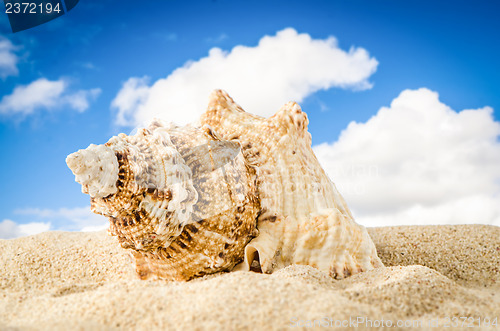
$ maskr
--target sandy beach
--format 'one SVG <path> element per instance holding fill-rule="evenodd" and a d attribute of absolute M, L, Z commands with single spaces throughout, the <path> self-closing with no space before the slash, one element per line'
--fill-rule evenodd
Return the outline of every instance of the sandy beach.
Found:
<path fill-rule="evenodd" d="M 208 276 L 188 282 L 142 281 L 137 279 L 128 252 L 120 248 L 115 239 L 104 231 L 91 233 L 63 232 L 48 232 L 33 236 L 0 241 L 0 330 L 220 330 L 309 329 L 314 326 L 318 328 L 344 329 L 350 327 L 369 329 L 378 326 L 390 326 L 394 329 L 432 329 L 461 330 L 473 325 L 486 330 L 500 329 L 500 227 L 481 225 L 456 225 L 452 226 L 412 226 L 369 228 L 369 232 L 386 267 L 358 274 L 343 280 L 335 280 L 314 268 L 306 266 L 291 266 L 270 275 L 241 271 Z M 487 326 L 497 317 L 497 327 Z"/>

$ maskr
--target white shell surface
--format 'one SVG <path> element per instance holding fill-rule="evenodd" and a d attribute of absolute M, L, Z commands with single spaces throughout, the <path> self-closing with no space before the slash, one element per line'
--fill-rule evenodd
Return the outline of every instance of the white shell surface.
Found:
<path fill-rule="evenodd" d="M 342 278 L 352 274 L 382 266 L 374 245 L 365 228 L 355 222 L 349 209 L 343 198 L 320 165 L 311 148 L 311 136 L 307 129 L 308 121 L 307 116 L 296 103 L 290 102 L 285 105 L 274 115 L 267 119 L 246 113 L 224 92 L 219 90 L 212 93 L 207 111 L 201 118 L 201 123 L 210 125 L 225 139 L 236 139 L 241 143 L 245 157 L 257 168 L 257 190 L 261 208 L 257 225 L 259 236 L 252 240 L 246 248 L 244 268 L 250 270 L 257 259 L 261 270 L 269 273 L 291 264 L 307 264 L 318 268 L 337 278 Z"/>
<path fill-rule="evenodd" d="M 68 165 L 78 178 L 82 168 L 88 169 L 90 164 L 96 165 L 94 151 L 105 151 L 109 162 L 118 164 L 114 180 L 116 190 L 111 194 L 99 192 L 91 198 L 91 208 L 93 212 L 107 216 L 111 222 L 110 233 L 117 236 L 123 248 L 130 249 L 136 262 L 136 269 L 141 278 L 157 277 L 166 279 L 187 280 L 197 276 L 230 269 L 243 260 L 245 246 L 256 234 L 256 218 L 258 210 L 258 202 L 255 196 L 255 172 L 244 159 L 239 143 L 220 140 L 209 127 L 176 126 L 155 120 L 147 129 L 141 129 L 134 135 L 119 134 L 101 146 L 92 146 L 69 157 Z M 108 174 L 97 171 L 87 171 L 93 182 L 102 183 Z"/>
<path fill-rule="evenodd" d="M 258 270 L 269 273 L 292 264 L 310 265 L 339 278 L 381 266 L 375 247 L 365 228 L 355 222 L 345 201 L 320 165 L 312 150 L 307 116 L 295 102 L 287 103 L 274 115 L 267 119 L 244 112 L 225 92 L 218 90 L 212 93 L 207 111 L 200 117 L 199 126 L 188 125 L 181 127 L 155 120 L 147 129 L 141 129 L 133 137 L 122 134 L 112 138 L 103 146 L 92 145 L 87 149 L 70 155 L 67 162 L 85 192 L 91 194 L 92 211 L 110 217 L 111 233 L 117 236 L 123 247 L 131 249 L 141 278 L 157 277 L 166 279 L 187 280 L 210 273 L 231 270 L 239 263 L 238 269 Z"/>
<path fill-rule="evenodd" d="M 66 163 L 72 170 L 75 175 L 75 180 L 82 185 L 82 192 L 88 194 L 92 197 L 101 198 L 117 192 L 116 182 L 118 178 L 118 163 L 116 159 L 114 151 L 110 148 L 103 145 L 97 145 L 91 144 L 88 148 L 71 154 L 66 159 Z"/>

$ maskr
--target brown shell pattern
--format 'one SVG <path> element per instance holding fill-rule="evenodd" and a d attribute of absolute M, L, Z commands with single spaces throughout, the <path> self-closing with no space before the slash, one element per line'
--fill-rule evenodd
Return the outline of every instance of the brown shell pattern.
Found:
<path fill-rule="evenodd" d="M 172 280 L 187 280 L 210 273 L 243 269 L 270 273 L 291 264 L 307 264 L 329 273 L 332 277 L 341 278 L 382 265 L 374 245 L 365 228 L 355 223 L 346 203 L 318 162 L 312 150 L 307 116 L 295 102 L 287 103 L 273 116 L 267 119 L 244 112 L 224 91 L 217 90 L 212 93 L 207 111 L 200 118 L 201 127 L 189 125 L 181 127 L 155 120 L 148 128 L 139 130 L 135 135 L 120 134 L 103 145 L 92 145 L 68 156 L 67 163 L 82 186 L 82 191 L 91 195 L 91 211 L 109 217 L 110 233 L 116 236 L 123 247 L 131 250 L 136 262 L 136 269 L 141 278 L 155 277 Z"/>

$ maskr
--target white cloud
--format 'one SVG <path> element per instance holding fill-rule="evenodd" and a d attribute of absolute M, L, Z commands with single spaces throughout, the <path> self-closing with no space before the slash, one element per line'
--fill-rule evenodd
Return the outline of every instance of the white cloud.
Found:
<path fill-rule="evenodd" d="M 30 235 L 51 230 L 74 231 L 81 231 L 85 232 L 92 231 L 100 231 L 108 228 L 109 222 L 106 217 L 92 213 L 89 206 L 84 207 L 51 209 L 29 208 L 15 210 L 14 213 L 20 218 L 28 217 L 31 220 L 36 221 L 27 223 L 17 222 L 7 219 L 0 223 L 0 239 L 7 239 Z"/>
<path fill-rule="evenodd" d="M 106 217 L 92 213 L 89 206 L 84 207 L 51 209 L 29 208 L 17 210 L 14 211 L 15 214 L 22 215 L 28 215 L 43 220 L 48 219 L 59 225 L 55 230 L 65 230 L 88 231 L 96 231 L 102 229 L 106 229 L 109 223 Z"/>
<path fill-rule="evenodd" d="M 118 94 L 112 102 L 112 106 L 119 108 L 116 120 L 117 124 L 122 125 L 126 125 L 130 124 L 128 117 L 133 115 L 134 112 L 146 102 L 150 91 L 150 89 L 147 85 L 148 81 L 148 77 L 138 78 L 133 77 L 126 81 Z"/>
<path fill-rule="evenodd" d="M 5 37 L 0 36 L 0 78 L 4 79 L 8 76 L 16 76 L 19 72 L 17 66 L 18 60 L 18 56 L 15 54 L 16 48 L 9 39 L 3 38 Z"/>
<path fill-rule="evenodd" d="M 73 94 L 64 96 L 65 97 L 61 100 L 71 106 L 74 109 L 80 112 L 85 111 L 89 106 L 89 100 L 95 100 L 100 93 L 102 89 L 96 88 L 88 90 L 80 90 Z"/>
<path fill-rule="evenodd" d="M 299 34 L 293 29 L 289 28 L 278 32 L 275 36 L 264 36 L 255 47 L 236 46 L 229 52 L 214 47 L 210 50 L 208 56 L 188 63 L 172 72 L 167 78 L 157 80 L 149 87 L 147 79 L 134 77 L 127 80 L 111 104 L 112 108 L 117 110 L 116 122 L 120 125 L 144 125 L 154 117 L 158 117 L 181 124 L 195 121 L 206 108 L 208 96 L 213 89 L 220 88 L 225 90 L 249 112 L 265 116 L 273 115 L 282 104 L 291 100 L 299 102 L 312 93 L 334 87 L 358 89 L 366 89 L 371 87 L 368 79 L 376 70 L 378 62 L 362 48 L 351 48 L 348 52 L 340 49 L 335 38 L 331 37 L 325 40 L 313 39 L 307 34 Z"/>
<path fill-rule="evenodd" d="M 81 112 L 85 110 L 89 107 L 89 100 L 94 100 L 100 93 L 101 89 L 82 90 L 72 93 L 67 93 L 69 83 L 63 79 L 51 81 L 44 78 L 40 78 L 27 85 L 17 86 L 11 94 L 4 96 L 0 102 L 0 114 L 17 114 L 28 115 L 32 113 L 37 109 L 53 109 L 65 107 L 69 107 Z"/>
<path fill-rule="evenodd" d="M 0 239 L 8 239 L 36 234 L 50 230 L 51 223 L 36 222 L 21 224 L 16 223 L 13 221 L 8 219 L 4 219 L 0 224 Z"/>
<path fill-rule="evenodd" d="M 318 158 L 345 198 L 360 223 L 370 226 L 413 224 L 479 223 L 500 225 L 500 123 L 493 120 L 491 107 L 463 110 L 458 113 L 439 101 L 437 93 L 424 88 L 417 90 L 405 90 L 387 107 L 380 108 L 379 112 L 365 123 L 351 122 L 340 136 L 337 142 L 330 144 L 325 143 L 314 147 Z"/>

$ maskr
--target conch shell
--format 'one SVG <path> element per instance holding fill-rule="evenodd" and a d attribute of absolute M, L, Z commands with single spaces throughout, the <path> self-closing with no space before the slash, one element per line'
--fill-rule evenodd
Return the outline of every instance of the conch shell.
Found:
<path fill-rule="evenodd" d="M 207 274 L 238 269 L 255 270 L 270 273 L 291 264 L 307 264 L 324 271 L 337 279 L 382 266 L 374 245 L 365 228 L 355 223 L 344 200 L 319 164 L 312 150 L 307 116 L 296 103 L 291 102 L 285 105 L 273 116 L 267 119 L 244 112 L 224 91 L 216 90 L 211 95 L 207 111 L 201 116 L 199 125 L 179 127 L 156 120 L 146 129 L 141 129 L 134 135 L 121 134 L 111 138 L 105 145 L 92 145 L 68 156 L 66 162 L 82 186 L 82 192 L 91 195 L 91 209 L 95 213 L 107 216 L 110 221 L 110 234 L 117 236 L 122 247 L 130 249 L 135 258 L 137 272 L 141 278 L 155 277 L 172 280 L 187 280 Z"/>

